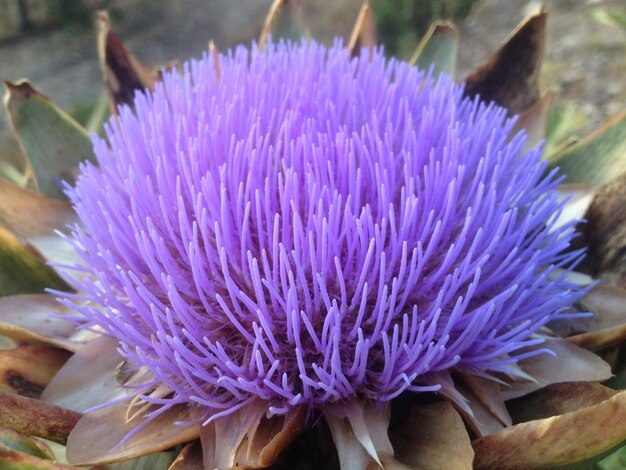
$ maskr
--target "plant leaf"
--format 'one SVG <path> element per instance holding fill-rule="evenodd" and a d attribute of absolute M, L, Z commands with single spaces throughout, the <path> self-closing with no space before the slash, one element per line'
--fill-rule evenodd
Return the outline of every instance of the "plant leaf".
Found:
<path fill-rule="evenodd" d="M 261 51 L 272 33 L 278 36 L 286 36 L 296 40 L 303 36 L 310 38 L 311 34 L 309 26 L 301 4 L 299 0 L 274 0 L 271 5 L 266 16 L 258 43 Z M 285 16 L 291 16 L 290 21 L 284 22 Z M 284 13 L 290 13 L 289 15 Z"/>
<path fill-rule="evenodd" d="M 371 461 L 377 466 L 368 452 L 362 445 L 357 438 L 350 423 L 341 417 L 331 413 L 326 413 L 325 419 L 330 428 L 338 455 L 341 470 L 360 470 L 368 467 Z"/>
<path fill-rule="evenodd" d="M 0 178 L 4 179 L 22 188 L 36 189 L 32 172 L 32 170 L 28 169 L 29 173 L 27 174 L 20 170 L 10 163 L 0 159 Z M 24 161 L 27 160 L 23 156 Z M 27 165 L 26 161 L 23 165 Z"/>
<path fill-rule="evenodd" d="M 198 440 L 196 440 L 186 445 L 169 467 L 168 470 L 194 470 L 203 469 L 203 455 L 202 448 Z"/>
<path fill-rule="evenodd" d="M 9 228 L 19 239 L 24 240 L 34 237 L 52 235 L 55 230 L 66 231 L 66 226 L 77 222 L 77 218 L 70 204 L 66 202 L 44 196 L 19 187 L 5 180 L 0 178 L 0 225 Z"/>
<path fill-rule="evenodd" d="M 555 92 L 548 92 L 519 114 L 518 119 L 511 133 L 513 135 L 520 131 L 524 130 L 526 134 L 527 139 L 524 147 L 524 151 L 528 151 L 538 146 L 546 138 L 549 113 L 555 96 Z"/>
<path fill-rule="evenodd" d="M 571 412 L 600 403 L 614 396 L 619 392 L 595 382 L 571 382 L 550 385 L 523 397 L 512 400 L 506 403 L 516 423 L 542 419 Z"/>
<path fill-rule="evenodd" d="M 408 64 L 415 65 L 424 70 L 428 70 L 433 65 L 433 73 L 436 78 L 442 72 L 454 78 L 456 71 L 456 66 L 458 51 L 459 33 L 455 26 L 449 22 L 435 22 L 430 27 L 426 34 L 419 43 Z"/>
<path fill-rule="evenodd" d="M 103 92 L 98 99 L 85 125 L 85 128 L 89 133 L 94 132 L 98 133 L 102 130 L 104 123 L 110 118 L 110 111 L 108 95 L 107 93 Z"/>
<path fill-rule="evenodd" d="M 544 54 L 546 37 L 546 22 L 547 14 L 544 9 L 540 9 L 525 18 L 512 33 L 501 48 L 478 69 L 466 78 L 465 95 L 471 97 L 479 95 L 483 101 L 493 101 L 509 110 L 510 115 L 523 112 L 535 103 L 540 98 L 539 79 L 540 70 Z"/>
<path fill-rule="evenodd" d="M 626 320 L 626 290 L 610 286 L 600 284 L 589 290 L 576 304 L 577 309 L 583 312 L 594 312 L 593 316 L 589 317 L 570 319 L 550 323 L 550 328 L 561 336 L 568 337 L 622 325 Z"/>
<path fill-rule="evenodd" d="M 44 438 L 58 443 L 65 444 L 68 435 L 80 417 L 78 413 L 33 399 L 16 395 L 0 392 L 0 421 L 4 427 L 26 434 Z"/>
<path fill-rule="evenodd" d="M 369 0 L 365 0 L 359 12 L 349 40 L 347 47 L 352 57 L 358 56 L 363 48 L 368 48 L 370 51 L 376 46 L 377 36 L 374 16 L 370 5 Z"/>
<path fill-rule="evenodd" d="M 54 451 L 43 441 L 20 433 L 16 431 L 8 429 L 0 428 L 0 451 L 13 451 L 31 455 L 38 458 L 51 460 L 55 459 Z"/>
<path fill-rule="evenodd" d="M 69 291 L 69 287 L 57 274 L 38 257 L 26 249 L 10 231 L 0 228 L 0 297 L 20 294 L 41 293 L 47 288 Z"/>
<path fill-rule="evenodd" d="M 85 130 L 72 118 L 57 106 L 48 98 L 37 91 L 26 81 L 15 83 L 5 81 L 6 92 L 5 103 L 16 137 L 33 170 L 36 180 L 36 186 L 41 194 L 58 199 L 66 199 L 61 185 L 62 181 L 73 181 L 78 164 L 86 160 L 95 161 L 90 140 Z"/>
<path fill-rule="evenodd" d="M 168 468 L 173 461 L 175 456 L 174 452 L 160 452 L 154 454 L 146 455 L 130 461 L 121 462 L 107 465 L 106 470 L 159 470 Z M 196 470 L 202 470 L 202 462 L 200 462 L 200 466 L 195 467 Z"/>
<path fill-rule="evenodd" d="M 510 419 L 504 405 L 502 393 L 499 389 L 499 384 L 480 378 L 475 378 L 470 374 L 455 374 L 454 379 L 449 372 L 440 372 L 433 374 L 433 378 L 441 387 L 437 394 L 446 398 L 452 404 L 471 430 L 477 435 L 487 435 L 503 428 L 505 424 L 510 424 Z"/>
<path fill-rule="evenodd" d="M 85 414 L 78 422 L 68 438 L 67 447 L 67 459 L 72 464 L 81 466 L 106 464 L 129 460 L 168 449 L 172 446 L 190 441 L 198 437 L 200 429 L 199 425 L 184 426 L 175 423 L 184 422 L 193 422 L 195 418 L 186 406 L 175 406 L 164 412 L 142 427 L 138 427 L 146 423 L 146 418 L 142 416 L 136 416 L 127 421 L 127 405 L 121 404 L 112 406 L 96 411 Z M 133 436 L 128 437 L 129 433 L 135 429 Z"/>
<path fill-rule="evenodd" d="M 8 450 L 0 449 L 0 467 L 4 470 L 80 470 L 75 467 L 48 460 L 43 460 L 37 457 L 19 452 Z"/>
<path fill-rule="evenodd" d="M 118 35 L 113 31 L 109 15 L 104 11 L 99 11 L 96 18 L 98 51 L 101 67 L 103 72 L 109 98 L 110 109 L 113 114 L 117 114 L 117 107 L 124 104 L 132 106 L 135 92 L 144 89 L 153 90 L 156 79 L 148 67 L 143 64 L 127 51 Z"/>
<path fill-rule="evenodd" d="M 76 331 L 75 324 L 59 316 L 67 312 L 67 308 L 60 304 L 52 294 L 32 294 L 26 295 L 11 296 L 0 298 L 0 334 L 4 335 L 19 341 L 44 343 L 63 348 L 75 352 L 81 345 L 72 341 L 71 337 Z"/>
<path fill-rule="evenodd" d="M 612 27 L 626 31 L 626 10 L 622 9 L 614 9 L 597 7 L 591 10 L 590 14 L 593 19 L 604 25 Z"/>
<path fill-rule="evenodd" d="M 567 182 L 577 182 L 589 184 L 598 187 L 606 184 L 626 171 L 626 111 L 612 119 L 604 126 L 582 139 L 575 144 L 554 155 L 549 162 L 552 167 L 558 167 L 565 176 Z"/>
<path fill-rule="evenodd" d="M 15 348 L 0 350 L 0 391 L 11 393 L 32 398 L 39 398 L 43 390 L 55 374 L 69 358 L 70 353 L 61 349 L 53 348 L 46 346 L 36 346 L 26 345 Z"/>
<path fill-rule="evenodd" d="M 578 308 L 583 311 L 594 312 L 594 317 L 576 319 L 569 322 L 563 322 L 563 327 L 567 326 L 570 331 L 563 331 L 568 333 L 567 341 L 587 349 L 605 347 L 620 344 L 626 339 L 626 290 L 611 286 L 599 285 L 590 290 L 578 303 Z"/>
<path fill-rule="evenodd" d="M 488 436 L 477 439 L 472 442 L 475 452 L 474 468 L 479 469 L 526 469 L 551 468 L 583 461 L 603 453 L 626 440 L 626 392 L 621 392 L 610 398 L 595 405 L 549 418 L 518 424 Z"/>
<path fill-rule="evenodd" d="M 508 426 L 512 424 L 509 414 L 502 397 L 500 384 L 494 381 L 483 378 L 470 373 L 462 373 L 463 381 L 485 408 L 504 425 Z"/>
<path fill-rule="evenodd" d="M 231 413 L 217 419 L 203 427 L 200 435 L 204 454 L 204 462 L 208 468 L 231 468 L 235 466 L 237 453 L 245 437 L 254 433 L 267 409 L 267 405 L 261 401 L 253 401 Z"/>
<path fill-rule="evenodd" d="M 507 400 L 525 395 L 543 387 L 554 383 L 588 381 L 603 381 L 611 377 L 611 368 L 606 362 L 596 355 L 562 339 L 552 338 L 547 338 L 543 343 L 523 350 L 528 351 L 540 349 L 548 349 L 554 352 L 555 356 L 544 353 L 517 363 L 535 381 L 520 381 L 512 382 L 508 388 L 503 387 L 502 392 L 503 399 Z"/>
<path fill-rule="evenodd" d="M 579 133 L 586 123 L 586 118 L 578 109 L 574 104 L 570 103 L 562 107 L 558 106 L 552 106 L 549 111 L 547 127 L 545 158 L 550 159 L 552 156 L 575 143 Z"/>
<path fill-rule="evenodd" d="M 334 438 L 337 433 L 339 440 L 346 439 L 353 445 L 352 441 L 354 438 L 367 453 L 372 461 L 376 462 L 379 466 L 384 467 L 382 462 L 393 458 L 393 448 L 389 439 L 388 432 L 390 413 L 389 403 L 383 405 L 379 405 L 365 401 L 352 400 L 335 407 L 327 406 L 324 411 L 324 415 L 330 427 Z M 340 461 L 344 461 L 354 450 L 347 448 L 348 452 L 343 458 L 338 448 Z M 351 432 L 345 435 L 345 421 L 350 426 Z"/>
<path fill-rule="evenodd" d="M 587 221 L 582 228 L 585 243 L 589 248 L 587 257 L 585 261 L 586 268 L 594 275 L 599 275 L 610 280 L 610 283 L 626 287 L 626 206 L 624 202 L 626 195 L 626 172 L 599 189 L 586 215 Z"/>
<path fill-rule="evenodd" d="M 68 275 L 70 270 L 72 278 L 68 278 L 70 283 L 74 278 L 80 280 L 88 275 L 86 271 L 80 267 L 84 263 L 81 257 L 67 240 L 57 235 L 51 235 L 49 236 L 40 236 L 29 239 L 26 243 L 26 248 L 43 259 L 57 271 L 61 274 Z"/>
<path fill-rule="evenodd" d="M 567 224 L 577 220 L 582 220 L 585 216 L 596 194 L 595 190 L 592 186 L 581 184 L 562 184 L 558 186 L 559 200 L 567 199 L 562 211 L 552 229 L 555 230 Z"/>
<path fill-rule="evenodd" d="M 406 415 L 400 426 L 390 429 L 390 436 L 395 452 L 396 459 L 406 464 L 411 468 L 417 468 L 425 470 L 431 470 L 448 468 L 461 470 L 465 469 L 471 470 L 474 453 L 466 429 L 460 416 L 448 401 L 436 402 L 436 403 L 413 405 Z"/>
<path fill-rule="evenodd" d="M 482 398 L 466 383 L 462 381 L 455 381 L 455 386 L 461 398 L 452 395 L 451 403 L 456 406 L 457 411 L 461 415 L 468 426 L 476 435 L 487 435 L 499 431 L 504 427 L 503 420 L 485 404 L 486 399 L 486 393 L 482 393 Z M 441 396 L 449 396 L 442 391 Z M 475 389 L 478 384 L 473 384 Z M 509 421 L 508 416 L 504 420 Z"/>
<path fill-rule="evenodd" d="M 90 341 L 77 351 L 56 374 L 42 394 L 41 399 L 49 403 L 79 412 L 84 412 L 88 409 L 127 395 L 132 391 L 121 387 L 117 379 L 123 359 L 117 351 L 118 341 L 110 337 L 100 336 Z"/>
<path fill-rule="evenodd" d="M 275 416 L 269 419 L 263 418 L 252 435 L 247 435 L 237 453 L 237 461 L 238 465 L 255 468 L 263 468 L 271 465 L 297 436 L 303 431 L 305 426 L 306 410 L 304 407 L 299 407 L 297 411 L 286 418 L 281 416 Z"/>
<path fill-rule="evenodd" d="M 61 265 L 72 265 L 80 263 L 80 258 L 68 242 L 55 233 L 56 230 L 66 233 L 70 232 L 68 226 L 77 223 L 77 218 L 70 204 L 64 201 L 47 197 L 18 187 L 0 178 L 0 200 L 4 202 L 0 207 L 0 227 L 4 226 L 10 229 L 23 244 L 49 262 Z"/>
<path fill-rule="evenodd" d="M 611 286 L 599 285 L 588 291 L 580 301 L 583 310 L 588 310 L 596 314 L 592 323 L 592 327 L 587 331 L 592 331 L 604 328 L 621 325 L 626 321 L 626 290 Z"/>

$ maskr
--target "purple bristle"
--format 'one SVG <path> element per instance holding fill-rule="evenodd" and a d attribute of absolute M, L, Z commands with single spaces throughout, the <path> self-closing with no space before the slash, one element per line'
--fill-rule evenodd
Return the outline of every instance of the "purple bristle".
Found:
<path fill-rule="evenodd" d="M 209 56 L 184 64 L 184 74 L 168 72 L 153 94 L 137 95 L 133 111 L 126 107 L 106 128 L 106 139 L 93 138 L 99 167 L 86 164 L 70 196 L 83 224 L 73 235 L 89 275 L 79 285 L 94 306 L 75 305 L 87 326 L 98 325 L 119 341 L 125 358 L 146 367 L 174 392 L 158 403 L 191 403 L 200 407 L 208 420 L 260 397 L 271 413 L 282 414 L 301 404 L 315 409 L 356 397 L 386 402 L 406 390 L 437 390 L 435 372 L 457 370 L 480 374 L 504 373 L 526 346 L 537 343 L 536 331 L 561 316 L 580 294 L 563 276 L 579 260 L 580 252 L 566 252 L 574 232 L 572 225 L 557 228 L 553 225 L 564 204 L 557 199 L 555 173 L 547 174 L 540 150 L 524 151 L 525 136 L 512 134 L 514 123 L 500 107 L 464 98 L 462 88 L 445 76 L 435 79 L 408 64 L 385 59 L 380 51 L 355 59 L 338 43 L 330 49 L 314 42 L 268 44 L 263 52 L 242 48 L 220 58 L 220 76 Z"/>

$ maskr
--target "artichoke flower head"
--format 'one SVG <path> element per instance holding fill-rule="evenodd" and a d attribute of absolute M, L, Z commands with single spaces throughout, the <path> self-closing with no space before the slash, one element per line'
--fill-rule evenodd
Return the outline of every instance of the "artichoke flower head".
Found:
<path fill-rule="evenodd" d="M 297 41 L 268 39 L 221 54 L 212 48 L 203 57 L 162 73 L 157 83 L 118 43 L 117 49 L 153 89 L 137 92 L 131 102 L 117 107 L 102 136 L 92 135 L 95 160 L 81 164 L 75 182 L 64 186 L 76 217 L 70 231 L 55 238 L 76 261 L 56 265 L 71 288 L 52 286 L 71 334 L 53 344 L 75 352 L 43 391 L 42 400 L 84 414 L 69 436 L 67 456 L 72 465 L 95 465 L 140 457 L 191 441 L 170 468 L 264 467 L 273 464 L 283 450 L 302 446 L 301 433 L 331 434 L 342 469 L 429 467 L 447 456 L 429 457 L 405 429 L 423 422 L 436 443 L 454 435 L 450 456 L 457 468 L 513 466 L 491 458 L 503 442 L 522 442 L 507 402 L 557 382 L 587 383 L 610 378 L 610 367 L 601 358 L 562 338 L 563 331 L 591 320 L 589 301 L 599 290 L 592 280 L 574 271 L 585 253 L 572 242 L 588 203 L 567 196 L 563 179 L 534 141 L 533 130 L 519 131 L 536 110 L 511 118 L 507 108 L 474 94 L 478 78 L 459 85 L 447 74 L 385 57 L 382 48 L 366 47 L 371 11 L 365 5 L 348 48 L 339 39 L 330 47 L 309 39 Z M 605 402 L 620 396 L 599 385 L 590 384 Z M 97 369 L 77 379 L 76 374 L 92 365 Z M 102 442 L 91 447 L 88 436 L 101 436 Z M 33 245 L 45 255 L 47 245 L 40 240 Z M 476 438 L 472 444 L 461 419 Z M 438 435 L 436 421 L 447 423 Z M 616 436 L 604 447 L 621 442 Z"/>

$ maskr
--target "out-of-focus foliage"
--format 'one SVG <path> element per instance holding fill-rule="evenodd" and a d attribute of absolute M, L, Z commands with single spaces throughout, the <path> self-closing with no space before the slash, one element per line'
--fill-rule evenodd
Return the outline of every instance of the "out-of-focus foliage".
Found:
<path fill-rule="evenodd" d="M 458 21 L 466 17 L 476 0 L 372 0 L 372 7 L 376 20 L 379 42 L 385 45 L 387 53 L 401 58 L 408 59 L 415 49 L 416 41 L 424 35 L 433 21 L 440 20 L 449 20 Z"/>
<path fill-rule="evenodd" d="M 605 7 L 599 7 L 591 10 L 591 17 L 602 24 L 609 26 L 618 28 L 626 31 L 626 7 L 615 7 L 611 8 Z"/>
<path fill-rule="evenodd" d="M 594 468 L 602 470 L 613 470 L 626 468 L 626 447 L 622 447 L 621 449 L 613 453 L 599 462 Z"/>
<path fill-rule="evenodd" d="M 572 143 L 578 136 L 586 121 L 584 116 L 577 110 L 575 105 L 571 104 L 567 104 L 564 106 L 554 106 L 550 109 L 546 132 L 546 158 Z"/>
<path fill-rule="evenodd" d="M 4 17 L 1 24 L 10 31 L 3 31 L 1 37 L 6 38 L 59 28 L 70 31 L 80 28 L 89 28 L 93 22 L 93 14 L 100 9 L 109 9 L 117 16 L 120 10 L 114 6 L 114 0 L 0 0 L 0 12 Z"/>

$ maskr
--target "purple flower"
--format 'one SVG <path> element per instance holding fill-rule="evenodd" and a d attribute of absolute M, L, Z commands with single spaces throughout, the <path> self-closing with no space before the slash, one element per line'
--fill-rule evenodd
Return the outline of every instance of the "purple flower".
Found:
<path fill-rule="evenodd" d="M 156 380 L 174 393 L 152 400 L 165 407 L 179 403 L 193 403 L 209 421 L 261 399 L 271 414 L 285 414 L 298 405 L 320 410 L 358 398 L 385 403 L 405 391 L 437 391 L 439 374 L 454 371 L 501 379 L 515 374 L 514 363 L 542 349 L 523 349 L 544 341 L 536 333 L 547 323 L 561 317 L 581 293 L 563 279 L 581 254 L 566 251 L 574 233 L 572 225 L 555 226 L 563 204 L 557 200 L 555 173 L 547 174 L 539 149 L 524 153 L 525 136 L 512 134 L 513 124 L 502 108 L 463 97 L 463 89 L 446 77 L 436 79 L 404 63 L 385 59 L 380 51 L 354 60 L 341 45 L 270 43 L 263 52 L 241 48 L 220 58 L 219 70 L 211 57 L 186 63 L 183 75 L 170 72 L 152 95 L 137 95 L 134 112 L 125 107 L 106 129 L 106 139 L 93 139 L 100 167 L 85 164 L 71 197 L 83 225 L 74 231 L 75 244 L 88 274 L 80 285 L 91 305 L 76 305 L 86 326 L 98 326 L 119 341 L 124 356 L 135 365 L 147 367 Z"/>

